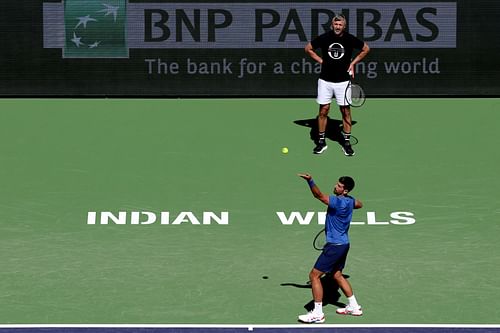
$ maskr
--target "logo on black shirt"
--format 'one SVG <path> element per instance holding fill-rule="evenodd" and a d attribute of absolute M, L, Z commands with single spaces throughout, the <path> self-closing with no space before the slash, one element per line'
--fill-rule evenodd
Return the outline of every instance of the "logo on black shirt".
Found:
<path fill-rule="evenodd" d="M 328 53 L 331 58 L 337 60 L 337 59 L 341 59 L 344 55 L 345 51 L 344 52 L 344 48 L 341 44 L 337 43 L 334 43 L 330 45 L 328 49 Z"/>

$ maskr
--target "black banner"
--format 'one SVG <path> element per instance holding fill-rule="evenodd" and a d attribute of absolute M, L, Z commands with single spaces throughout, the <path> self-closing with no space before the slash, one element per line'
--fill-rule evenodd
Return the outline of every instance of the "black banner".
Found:
<path fill-rule="evenodd" d="M 0 96 L 61 96 L 172 97 L 245 96 L 260 97 L 279 96 L 310 97 L 316 95 L 316 83 L 320 67 L 307 56 L 303 49 L 307 42 L 327 29 L 334 14 L 343 13 L 348 19 L 348 31 L 366 41 L 373 50 L 357 67 L 357 79 L 364 87 L 369 96 L 499 96 L 500 66 L 496 63 L 495 55 L 500 48 L 496 35 L 499 30 L 500 3 L 492 0 L 464 1 L 372 1 L 328 2 L 314 1 L 273 2 L 187 1 L 165 2 L 114 0 L 104 2 L 91 0 L 39 1 L 29 0 L 17 1 L 2 1 L 2 35 Z"/>

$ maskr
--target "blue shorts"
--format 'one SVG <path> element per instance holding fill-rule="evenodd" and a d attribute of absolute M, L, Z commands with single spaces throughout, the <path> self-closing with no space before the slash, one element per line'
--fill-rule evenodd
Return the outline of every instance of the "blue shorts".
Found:
<path fill-rule="evenodd" d="M 338 270 L 341 271 L 345 266 L 347 255 L 351 244 L 335 244 L 327 243 L 324 247 L 314 266 L 318 270 L 325 273 L 334 272 Z"/>

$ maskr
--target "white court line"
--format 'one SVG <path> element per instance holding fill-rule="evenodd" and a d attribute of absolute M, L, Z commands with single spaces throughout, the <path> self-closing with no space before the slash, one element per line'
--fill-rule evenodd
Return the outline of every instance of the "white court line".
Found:
<path fill-rule="evenodd" d="M 303 328 L 307 329 L 312 328 L 396 328 L 500 328 L 500 324 L 318 324 L 314 325 L 304 324 L 278 325 L 252 324 L 0 324 L 0 329 L 3 328 L 250 328 Z"/>

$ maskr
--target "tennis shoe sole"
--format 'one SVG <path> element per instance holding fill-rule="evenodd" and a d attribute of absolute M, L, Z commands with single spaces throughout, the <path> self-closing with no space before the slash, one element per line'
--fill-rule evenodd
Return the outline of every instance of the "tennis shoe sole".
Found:
<path fill-rule="evenodd" d="M 320 150 L 317 150 L 319 151 L 313 150 L 313 154 L 321 154 L 325 151 L 327 150 L 328 146 L 327 145 L 323 146 Z"/>
<path fill-rule="evenodd" d="M 341 308 L 336 310 L 336 313 L 342 315 L 360 316 L 364 315 L 363 314 L 363 310 L 362 312 L 361 307 L 360 309 L 353 311 L 355 310 L 348 310 L 344 308 Z"/>
<path fill-rule="evenodd" d="M 350 154 L 346 151 L 344 147 L 341 147 L 342 150 L 345 156 L 354 156 L 355 154 L 354 150 L 353 152 L 352 150 L 352 154 Z"/>
<path fill-rule="evenodd" d="M 310 324 L 320 324 L 325 322 L 325 318 L 324 315 L 321 317 L 311 317 L 308 315 L 302 315 L 304 316 L 299 316 L 298 320 L 303 323 Z"/>

